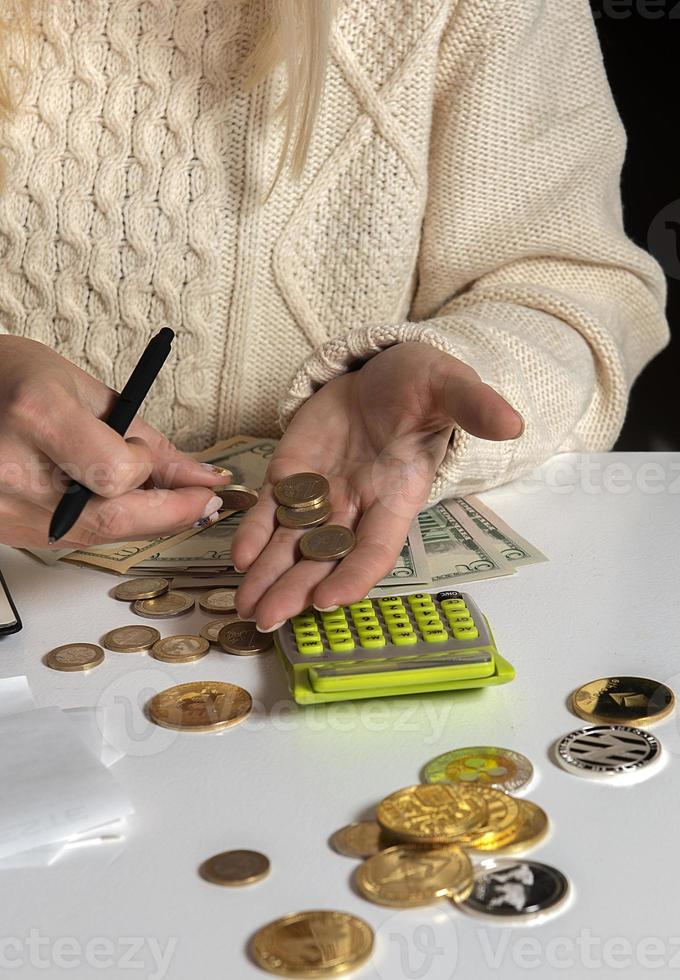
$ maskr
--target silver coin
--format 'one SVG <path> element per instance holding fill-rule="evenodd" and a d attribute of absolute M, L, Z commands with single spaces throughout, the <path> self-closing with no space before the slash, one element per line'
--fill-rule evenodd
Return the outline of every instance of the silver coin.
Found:
<path fill-rule="evenodd" d="M 565 875 L 556 868 L 536 861 L 505 859 L 487 859 L 478 866 L 470 895 L 457 906 L 466 912 L 496 919 L 500 922 L 520 921 L 524 922 L 540 917 L 562 905 L 569 895 L 569 882 Z"/>
<path fill-rule="evenodd" d="M 659 760 L 661 752 L 661 745 L 655 736 L 641 729 L 620 725 L 585 726 L 568 734 L 557 743 L 555 751 L 556 759 L 563 768 L 573 773 L 588 777 L 612 777 L 633 773 Z"/>

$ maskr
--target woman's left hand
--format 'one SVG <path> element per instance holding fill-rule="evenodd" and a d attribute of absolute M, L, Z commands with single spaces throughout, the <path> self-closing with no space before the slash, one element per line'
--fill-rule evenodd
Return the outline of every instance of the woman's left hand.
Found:
<path fill-rule="evenodd" d="M 474 435 L 491 441 L 517 438 L 523 430 L 522 417 L 465 363 L 422 343 L 411 342 L 395 345 L 374 356 L 359 369 L 327 383 L 301 406 L 284 434 L 271 461 L 259 502 L 245 515 L 234 538 L 232 554 L 236 567 L 248 573 L 235 596 L 239 615 L 256 621 L 258 628 L 269 631 L 312 604 L 321 609 L 349 604 L 364 597 L 394 566 L 413 519 L 427 501 L 436 471 L 443 458 L 455 424 Z M 298 542 L 303 533 L 276 525 L 273 485 L 285 476 L 304 471 L 322 474 L 329 480 L 331 512 L 328 522 L 352 527 L 357 535 L 355 549 L 340 563 L 299 559 Z"/>

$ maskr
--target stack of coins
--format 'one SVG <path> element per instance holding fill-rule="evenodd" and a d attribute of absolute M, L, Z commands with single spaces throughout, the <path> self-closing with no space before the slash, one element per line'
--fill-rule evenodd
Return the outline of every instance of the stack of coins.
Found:
<path fill-rule="evenodd" d="M 346 556 L 354 548 L 355 538 L 352 530 L 341 525 L 324 525 L 331 512 L 328 496 L 330 487 L 327 479 L 319 474 L 306 472 L 294 474 L 279 481 L 274 488 L 274 495 L 279 505 L 276 514 L 279 524 L 287 528 L 298 530 L 307 529 L 300 541 L 300 552 L 305 559 L 316 561 L 336 561 Z"/>

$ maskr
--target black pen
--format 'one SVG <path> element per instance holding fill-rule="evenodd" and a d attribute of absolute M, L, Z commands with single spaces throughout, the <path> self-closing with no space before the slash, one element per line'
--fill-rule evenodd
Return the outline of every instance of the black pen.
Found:
<path fill-rule="evenodd" d="M 120 435 L 124 435 L 134 418 L 169 354 L 174 337 L 174 333 L 170 328 L 164 327 L 151 340 L 142 354 L 128 381 L 119 396 L 108 417 L 104 420 L 111 429 Z M 92 493 L 90 489 L 77 482 L 72 480 L 56 508 L 51 521 L 49 531 L 49 544 L 53 544 L 69 532 L 78 519 Z"/>

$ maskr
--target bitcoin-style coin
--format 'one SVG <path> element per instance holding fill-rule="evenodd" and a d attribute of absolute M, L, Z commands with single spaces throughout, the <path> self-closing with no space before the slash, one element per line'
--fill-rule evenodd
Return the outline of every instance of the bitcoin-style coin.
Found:
<path fill-rule="evenodd" d="M 206 595 L 199 598 L 199 607 L 206 612 L 215 614 L 228 613 L 234 611 L 235 607 L 235 589 L 225 588 L 221 588 L 211 591 Z"/>
<path fill-rule="evenodd" d="M 245 719 L 252 709 L 252 699 L 249 693 L 236 685 L 214 681 L 196 681 L 175 686 L 156 694 L 148 703 L 147 708 L 149 716 L 159 726 L 172 729 L 195 732 L 217 731 L 237 724 Z"/>
<path fill-rule="evenodd" d="M 271 634 L 259 632 L 254 623 L 236 619 L 224 625 L 218 636 L 218 643 L 225 652 L 240 656 L 250 656 L 266 651 L 271 647 L 273 639 Z"/>
<path fill-rule="evenodd" d="M 449 897 L 457 901 L 464 899 L 470 892 L 473 880 L 473 865 L 462 849 L 454 846 L 431 849 L 396 846 L 387 849 L 365 860 L 357 870 L 355 879 L 359 891 L 369 900 L 382 905 L 405 908 L 428 905 L 444 897 Z"/>
<path fill-rule="evenodd" d="M 331 510 L 330 503 L 325 499 L 319 506 L 311 508 L 299 509 L 287 508 L 281 505 L 276 509 L 276 516 L 279 524 L 286 528 L 300 530 L 314 527 L 324 523 L 329 517 Z"/>
<path fill-rule="evenodd" d="M 305 472 L 292 475 L 281 480 L 274 486 L 274 496 L 280 505 L 291 508 L 305 508 L 319 506 L 328 495 L 330 488 L 327 479 L 319 474 Z"/>
<path fill-rule="evenodd" d="M 474 785 L 465 787 L 468 794 L 478 796 L 486 805 L 486 816 L 484 821 L 473 829 L 458 836 L 456 842 L 470 848 L 484 850 L 497 850 L 513 839 L 521 823 L 519 801 L 505 792 L 488 786 Z"/>
<path fill-rule="evenodd" d="M 160 638 L 161 634 L 157 629 L 142 625 L 132 625 L 116 628 L 108 632 L 102 639 L 102 645 L 113 652 L 129 653 L 143 652 L 151 649 Z"/>
<path fill-rule="evenodd" d="M 599 725 L 576 730 L 563 737 L 557 744 L 555 754 L 560 765 L 568 771 L 582 776 L 608 778 L 630 774 L 659 761 L 661 752 L 661 745 L 653 735 L 641 729 L 622 725 Z"/>
<path fill-rule="evenodd" d="M 675 697 L 671 689 L 657 681 L 641 677 L 619 676 L 594 680 L 578 688 L 572 695 L 571 702 L 573 711 L 587 722 L 610 724 L 621 724 L 634 726 L 651 724 L 664 718 L 672 712 L 675 706 Z"/>
<path fill-rule="evenodd" d="M 209 641 L 200 636 L 192 635 L 176 635 L 157 640 L 152 649 L 153 658 L 166 662 L 175 663 L 187 663 L 201 659 L 208 653 L 210 646 Z"/>
<path fill-rule="evenodd" d="M 516 920 L 527 921 L 538 918 L 562 905 L 569 894 L 569 884 L 565 875 L 554 867 L 534 861 L 507 858 L 509 859 L 486 859 L 475 871 L 474 881 L 470 895 L 458 906 L 464 911 L 479 915 L 496 918 L 499 922 Z"/>
<path fill-rule="evenodd" d="M 182 615 L 189 612 L 194 608 L 195 602 L 194 598 L 186 593 L 175 591 L 170 591 L 156 598 L 141 600 L 137 600 L 133 605 L 133 611 L 142 617 L 157 618 L 170 618 Z"/>
<path fill-rule="evenodd" d="M 100 646 L 88 643 L 73 643 L 60 646 L 50 651 L 44 658 L 44 663 L 50 668 L 62 671 L 87 671 L 97 666 L 103 662 L 105 656 L 104 652 Z"/>
<path fill-rule="evenodd" d="M 379 804 L 376 813 L 377 821 L 387 833 L 400 841 L 409 841 L 424 844 L 443 844 L 450 843 L 486 824 L 488 815 L 488 803 L 482 794 L 470 792 L 463 784 L 414 784 L 390 795 Z"/>
<path fill-rule="evenodd" d="M 259 493 L 255 490 L 244 486 L 236 485 L 225 486 L 213 488 L 214 492 L 222 499 L 223 509 L 234 511 L 244 511 L 249 509 L 256 504 L 259 498 Z"/>
<path fill-rule="evenodd" d="M 214 855 L 203 863 L 199 869 L 200 876 L 209 882 L 224 886 L 240 886 L 257 882 L 266 876 L 270 869 L 269 859 L 263 854 L 250 850 L 231 850 Z"/>
<path fill-rule="evenodd" d="M 369 925 L 360 918 L 341 911 L 315 910 L 287 915 L 261 928 L 251 940 L 251 952 L 257 964 L 272 974 L 287 977 L 309 978 L 338 976 L 357 968 L 369 958 L 373 949 L 374 935 Z"/>
<path fill-rule="evenodd" d="M 203 625 L 199 631 L 199 635 L 213 644 L 218 644 L 219 633 L 223 627 L 227 625 L 231 621 L 236 618 L 235 611 L 233 615 L 230 619 L 223 618 L 211 621 Z"/>
<path fill-rule="evenodd" d="M 333 561 L 340 560 L 353 550 L 355 543 L 355 537 L 353 531 L 346 527 L 332 524 L 319 527 L 306 532 L 300 540 L 300 550 L 304 558 L 315 561 Z"/>
<path fill-rule="evenodd" d="M 357 859 L 364 859 L 375 855 L 390 845 L 387 841 L 380 825 L 375 820 L 364 820 L 347 825 L 334 833 L 329 840 L 330 846 L 341 855 Z"/>
<path fill-rule="evenodd" d="M 438 756 L 427 764 L 423 772 L 424 782 L 429 783 L 451 782 L 472 785 L 485 785 L 512 793 L 526 786 L 533 777 L 533 764 L 523 755 L 510 749 L 486 746 L 475 746 L 451 750 Z"/>
<path fill-rule="evenodd" d="M 524 851 L 540 842 L 547 834 L 549 827 L 548 817 L 541 807 L 529 800 L 518 800 L 520 818 L 515 827 L 514 833 L 503 841 L 499 838 L 487 841 L 485 845 L 476 847 L 476 850 L 497 851 L 504 853 L 513 853 L 517 851 Z"/>
<path fill-rule="evenodd" d="M 113 595 L 116 599 L 129 602 L 161 596 L 169 590 L 170 583 L 167 579 L 160 577 L 150 577 L 148 578 L 137 578 L 123 582 L 116 586 L 113 591 Z"/>

